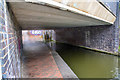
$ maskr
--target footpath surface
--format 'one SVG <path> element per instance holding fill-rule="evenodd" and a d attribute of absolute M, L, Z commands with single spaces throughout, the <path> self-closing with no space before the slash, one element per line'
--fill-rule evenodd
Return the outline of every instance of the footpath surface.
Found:
<path fill-rule="evenodd" d="M 25 42 L 23 45 L 23 49 L 22 62 L 21 60 L 22 64 L 21 68 L 22 72 L 22 77 L 25 78 L 63 78 L 59 70 L 59 68 L 58 68 L 56 63 L 52 55 L 50 50 L 46 45 L 46 44 L 42 42 L 38 42 L 39 41 L 35 42 Z"/>

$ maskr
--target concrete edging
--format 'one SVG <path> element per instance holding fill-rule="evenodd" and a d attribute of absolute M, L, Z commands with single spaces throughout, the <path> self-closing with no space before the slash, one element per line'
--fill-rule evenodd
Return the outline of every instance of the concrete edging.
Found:
<path fill-rule="evenodd" d="M 93 51 L 105 53 L 104 54 L 114 55 L 115 56 L 120 56 L 118 53 L 113 54 L 115 53 L 111 52 L 109 52 L 102 50 L 95 49 L 83 46 L 70 44 L 68 43 L 56 41 L 53 41 L 51 42 L 62 43 L 68 44 L 74 46 L 79 47 Z"/>
<path fill-rule="evenodd" d="M 65 78 L 76 78 L 74 79 L 79 80 L 75 73 L 71 70 L 71 69 L 59 55 L 56 51 L 51 51 L 51 55 L 52 54 L 55 61 L 64 79 Z"/>

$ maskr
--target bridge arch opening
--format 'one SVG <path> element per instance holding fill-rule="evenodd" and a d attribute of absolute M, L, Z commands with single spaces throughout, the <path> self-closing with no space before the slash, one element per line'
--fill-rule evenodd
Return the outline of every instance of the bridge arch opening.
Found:
<path fill-rule="evenodd" d="M 51 46 L 51 47 L 55 47 L 54 41 L 55 42 L 68 43 L 66 44 L 69 45 L 81 47 L 97 51 L 99 51 L 115 55 L 118 55 L 118 44 L 119 41 L 118 36 L 118 18 L 117 13 L 114 15 L 116 19 L 114 23 L 109 22 L 93 15 L 78 11 L 78 10 L 71 8 L 67 7 L 68 11 L 66 10 L 61 10 L 52 6 L 53 7 L 34 3 L 23 2 L 17 3 L 11 2 L 7 3 L 3 0 L 0 0 L 0 10 L 1 14 L 0 21 L 0 40 L 1 38 L 0 47 L 0 60 L 2 72 L 1 73 L 3 78 L 19 78 L 21 77 L 21 65 L 24 67 L 23 72 L 27 65 L 28 66 L 30 67 L 28 72 L 31 77 L 39 77 L 41 76 L 42 78 L 49 77 L 56 77 L 62 78 L 66 77 L 68 78 L 72 77 L 70 75 L 75 78 L 79 78 L 74 73 L 67 64 L 73 63 L 72 62 L 72 61 L 77 61 L 75 60 L 74 59 L 66 64 L 63 60 L 59 55 L 59 54 L 54 51 L 51 51 L 50 47 L 45 45 L 47 44 Z M 50 37 L 51 36 L 50 32 L 53 32 L 53 36 L 48 38 L 44 36 L 46 38 L 40 39 L 42 40 L 47 39 L 52 41 L 48 44 L 46 40 L 46 44 L 37 42 L 33 43 L 33 47 L 32 49 L 30 44 L 26 45 L 25 52 L 28 48 L 30 52 L 31 51 L 28 57 L 24 57 L 21 59 L 22 54 L 23 55 L 24 44 L 22 46 L 22 30 L 28 30 L 26 29 L 30 30 L 34 29 L 35 30 L 46 30 L 45 36 L 48 32 Z M 117 62 L 118 58 L 114 57 L 112 59 L 110 55 L 109 58 L 105 59 L 107 63 L 111 58 L 112 60 L 110 64 L 112 66 L 106 70 L 106 75 L 109 71 L 111 76 L 106 76 L 107 78 L 110 77 L 116 77 L 116 74 L 118 74 L 117 69 L 118 67 Z M 26 66 L 20 63 L 22 59 L 26 61 Z M 52 72 L 52 74 L 56 73 L 55 76 L 50 75 L 49 76 L 50 72 Z M 51 65 L 45 64 L 42 65 L 42 62 L 47 63 L 47 62 Z M 32 34 L 39 34 L 39 31 L 38 33 L 33 31 Z M 66 60 L 66 62 L 70 60 L 70 56 L 74 56 L 75 55 L 70 55 L 68 60 Z M 42 49 L 44 54 L 42 54 L 42 51 L 39 51 L 40 47 Z M 115 4 L 117 4 L 116 13 L 118 10 L 118 3 Z M 103 61 L 100 59 L 98 59 L 98 63 L 99 62 Z M 71 9 L 75 11 L 76 12 L 70 12 Z M 33 38 L 37 40 L 38 38 L 34 36 Z M 46 74 L 41 70 L 46 70 Z M 46 76 L 41 74 L 40 72 L 47 75 Z M 45 68 L 40 67 L 40 65 L 44 66 Z M 107 64 L 105 62 L 104 69 Z M 25 38 L 27 37 L 23 37 L 23 41 Z M 39 46 L 43 44 L 43 47 Z M 70 47 L 66 49 L 71 49 L 71 47 Z M 34 55 L 35 52 L 38 55 Z M 25 44 L 26 43 L 30 41 L 29 39 Z M 78 50 L 74 49 L 72 49 L 76 51 Z M 35 64 L 36 62 L 40 64 Z M 103 57 L 102 55 L 101 53 L 101 57 Z M 67 70 L 66 72 L 63 70 Z M 38 74 L 36 74 L 37 72 L 38 70 Z M 26 77 L 28 77 L 26 73 Z M 66 57 L 67 55 L 63 56 Z M 33 49 L 34 52 L 32 52 Z M 38 53 L 41 52 L 41 54 Z M 48 69 L 49 73 L 47 71 Z M 79 12 L 80 14 L 77 13 Z M 108 19 L 111 17 L 107 18 Z M 50 54 L 45 54 L 48 53 Z M 39 60 L 42 59 L 41 61 Z M 76 69 L 78 68 L 73 68 Z M 86 75 L 81 75 L 84 76 Z"/>

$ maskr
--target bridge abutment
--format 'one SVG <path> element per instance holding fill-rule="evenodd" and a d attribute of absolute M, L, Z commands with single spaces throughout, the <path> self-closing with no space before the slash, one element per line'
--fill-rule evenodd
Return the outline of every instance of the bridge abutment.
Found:
<path fill-rule="evenodd" d="M 73 44 L 71 45 L 79 46 L 90 49 L 99 51 L 106 52 L 112 54 L 118 55 L 119 39 L 118 19 L 118 15 L 117 17 L 115 23 L 112 25 L 97 26 L 81 27 L 67 28 L 55 29 L 56 41 L 64 43 Z M 6 3 L 4 0 L 0 0 L 1 13 L 0 18 L 0 42 L 1 40 L 0 47 L 0 59 L 2 70 L 2 77 L 5 78 L 11 78 L 16 77 L 14 78 L 19 78 L 21 77 L 20 72 L 20 58 L 22 50 L 22 35 L 21 30 L 22 30 L 17 22 L 17 21 L 10 7 L 8 8 Z M 116 11 L 117 12 L 118 12 L 118 7 Z M 118 14 L 118 13 L 115 14 L 119 15 Z"/>
<path fill-rule="evenodd" d="M 116 14 L 116 22 L 115 20 L 114 24 L 110 25 L 94 26 L 84 27 L 73 28 L 69 28 L 55 29 L 56 37 L 56 41 L 59 42 L 71 44 L 73 45 L 82 47 L 87 48 L 93 50 L 109 53 L 109 54 L 120 55 L 118 54 L 119 42 L 119 12 L 118 14 L 119 10 L 119 3 L 117 3 Z"/>

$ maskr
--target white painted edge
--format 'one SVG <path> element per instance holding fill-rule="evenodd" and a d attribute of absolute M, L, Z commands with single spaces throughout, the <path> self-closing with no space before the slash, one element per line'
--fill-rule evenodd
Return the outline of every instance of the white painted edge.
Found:
<path fill-rule="evenodd" d="M 110 24 L 114 24 L 114 22 L 111 22 L 106 20 L 92 15 L 81 11 L 76 9 L 63 4 L 50 0 L 33 0 L 35 1 L 31 0 L 24 0 L 27 2 L 39 3 L 39 4 L 43 3 L 48 4 L 52 6 L 58 7 L 63 10 L 68 10 L 72 12 L 80 14 L 86 16 L 96 19 L 97 19 Z"/>

